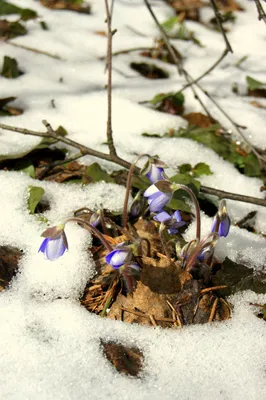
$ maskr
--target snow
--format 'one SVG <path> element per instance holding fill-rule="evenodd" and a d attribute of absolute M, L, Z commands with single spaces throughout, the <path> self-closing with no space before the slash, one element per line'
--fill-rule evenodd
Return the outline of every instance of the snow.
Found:
<path fill-rule="evenodd" d="M 94 275 L 94 262 L 87 250 L 91 242 L 91 234 L 73 223 L 67 223 L 66 230 L 70 250 L 57 261 L 50 262 L 37 252 L 41 242 L 40 235 L 47 226 L 34 215 L 29 215 L 27 209 L 28 185 L 42 186 L 51 209 L 44 213 L 51 226 L 60 223 L 72 215 L 74 210 L 85 206 L 95 210 L 102 206 L 110 210 L 122 210 L 125 187 L 101 182 L 82 187 L 33 180 L 23 173 L 0 171 L 1 194 L 0 199 L 0 244 L 20 247 L 25 252 L 19 264 L 19 273 L 8 290 L 0 294 L 1 341 L 0 362 L 3 367 L 0 377 L 1 396 L 7 400 L 55 399 L 79 400 L 89 396 L 90 399 L 183 399 L 260 400 L 266 396 L 265 373 L 265 322 L 256 317 L 257 308 L 248 303 L 266 303 L 266 296 L 250 292 L 238 293 L 230 299 L 234 307 L 231 321 L 200 326 L 190 326 L 178 331 L 129 325 L 95 316 L 80 306 L 79 299 L 89 278 Z M 39 49 L 59 56 L 59 60 L 4 43 L 0 49 L 0 60 L 5 55 L 16 58 L 25 74 L 14 80 L 0 77 L 1 97 L 18 96 L 13 104 L 24 109 L 24 114 L 14 117 L 0 117 L 3 123 L 35 130 L 44 130 L 41 120 L 47 119 L 55 129 L 62 124 L 67 130 L 70 138 L 97 150 L 106 152 L 106 75 L 102 58 L 106 53 L 106 38 L 95 32 L 106 30 L 104 1 L 91 0 L 93 14 L 89 16 L 69 12 L 51 11 L 33 0 L 13 0 L 18 6 L 35 9 L 49 27 L 49 31 L 42 31 L 38 20 L 27 22 L 28 35 L 13 39 L 14 43 Z M 185 83 L 172 66 L 156 60 L 156 64 L 169 71 L 170 79 L 149 81 L 129 68 L 129 62 L 143 60 L 136 52 L 113 57 L 113 123 L 114 139 L 119 156 L 131 162 L 141 153 L 157 154 L 175 172 L 179 164 L 205 162 L 210 165 L 213 175 L 200 177 L 202 184 L 222 190 L 263 198 L 262 181 L 242 175 L 229 163 L 223 160 L 211 150 L 189 139 L 147 138 L 141 136 L 142 132 L 163 133 L 172 128 L 186 127 L 187 122 L 180 117 L 157 112 L 138 102 L 148 100 L 158 93 L 179 90 Z M 238 97 L 231 90 L 232 83 L 238 82 L 245 94 L 246 76 L 266 82 L 264 45 L 266 32 L 263 22 L 257 22 L 256 8 L 254 2 L 242 2 L 247 11 L 237 14 L 237 21 L 228 36 L 234 50 L 213 72 L 202 80 L 203 85 L 236 122 L 248 126 L 243 132 L 253 144 L 265 149 L 265 110 L 251 106 L 252 97 Z M 152 46 L 159 34 L 142 1 L 115 0 L 113 26 L 119 30 L 114 37 L 113 51 L 134 47 Z M 230 235 L 220 240 L 215 255 L 221 260 L 227 256 L 259 270 L 265 268 L 266 258 L 265 238 L 233 226 Z M 201 49 L 190 42 L 172 41 L 185 57 L 184 65 L 195 79 L 219 57 L 224 47 L 221 35 L 193 22 L 186 24 L 206 46 Z M 138 346 L 143 352 L 145 361 L 140 379 L 133 379 L 117 372 L 103 356 L 100 339 Z M 27 153 L 41 141 L 37 138 L 0 130 L 0 159 Z M 266 233 L 266 208 L 233 201 L 227 201 L 229 213 L 234 224 L 251 211 L 257 211 L 255 227 L 258 232 Z M 172 10 L 161 1 L 151 1 L 159 21 L 163 21 L 172 16 Z M 188 88 L 184 93 L 186 112 L 202 111 Z M 205 97 L 210 111 L 240 140 L 233 127 Z M 211 225 L 211 219 L 202 213 L 202 235 L 208 235 Z M 195 224 L 191 223 L 185 235 L 187 241 L 195 238 Z M 244 54 L 249 56 L 239 69 L 234 65 Z M 120 167 L 101 160 L 102 165 L 110 171 Z M 85 165 L 98 160 L 86 155 L 81 160 Z M 211 9 L 202 9 L 205 18 L 212 16 Z M 143 36 L 134 34 L 130 27 L 142 32 Z M 75 151 L 62 144 L 71 154 Z M 52 98 L 56 108 L 51 107 Z"/>

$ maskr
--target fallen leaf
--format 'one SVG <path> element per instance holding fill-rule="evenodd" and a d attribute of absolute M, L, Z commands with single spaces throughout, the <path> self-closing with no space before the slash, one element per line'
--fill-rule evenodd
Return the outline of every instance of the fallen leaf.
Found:
<path fill-rule="evenodd" d="M 113 365 L 118 372 L 134 377 L 138 377 L 142 369 L 144 358 L 143 353 L 137 347 L 127 346 L 118 343 L 112 342 L 106 342 L 103 340 L 101 340 L 101 344 L 103 348 L 103 352 L 108 361 Z"/>
<path fill-rule="evenodd" d="M 20 23 L 16 21 L 17 22 L 13 22 L 12 22 L 4 19 L 0 20 L 0 39 L 2 40 L 6 40 L 14 38 L 18 36 L 26 35 L 27 33 L 27 29 Z"/>
<path fill-rule="evenodd" d="M 188 121 L 190 125 L 194 125 L 198 127 L 203 128 L 209 127 L 213 125 L 213 121 L 207 116 L 199 112 L 195 112 L 184 115 L 182 117 Z"/>
<path fill-rule="evenodd" d="M 51 9 L 60 10 L 69 10 L 77 12 L 86 14 L 90 14 L 91 13 L 91 9 L 90 5 L 82 5 L 83 1 L 67 0 L 40 0 L 40 3 L 44 6 Z"/>
<path fill-rule="evenodd" d="M 160 68 L 153 64 L 131 62 L 130 65 L 131 68 L 143 76 L 149 79 L 165 79 L 169 77 L 169 76 L 168 72 Z"/>

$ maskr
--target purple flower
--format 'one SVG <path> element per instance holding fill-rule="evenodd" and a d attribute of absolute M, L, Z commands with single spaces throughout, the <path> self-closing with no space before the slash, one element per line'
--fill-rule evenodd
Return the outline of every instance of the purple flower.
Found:
<path fill-rule="evenodd" d="M 43 253 L 44 254 L 46 259 L 52 261 L 56 260 L 63 255 L 68 247 L 67 239 L 64 230 L 64 225 L 60 225 L 56 227 L 49 228 L 41 235 L 45 237 L 38 251 Z"/>
<path fill-rule="evenodd" d="M 173 192 L 163 192 L 158 189 L 155 185 L 156 184 L 152 184 L 144 193 L 144 197 L 147 197 L 147 199 L 149 206 L 151 212 L 161 212 L 163 208 L 171 199 L 173 195 Z M 160 181 L 158 182 L 162 182 L 164 181 Z"/>
<path fill-rule="evenodd" d="M 146 173 L 146 177 L 153 183 L 159 180 L 163 180 L 164 178 L 163 174 L 164 172 L 164 168 L 156 166 L 155 164 L 150 164 L 150 168 L 148 172 Z"/>
<path fill-rule="evenodd" d="M 119 268 L 126 263 L 131 260 L 132 256 L 131 250 L 128 246 L 124 245 L 124 242 L 116 246 L 116 248 L 108 254 L 105 258 L 107 263 L 111 265 L 115 269 Z"/>
<path fill-rule="evenodd" d="M 222 200 L 219 207 L 218 211 L 215 217 L 214 218 L 211 230 L 211 232 L 216 233 L 220 236 L 226 237 L 228 235 L 230 228 L 231 222 L 227 212 L 226 204 L 225 200 Z"/>
<path fill-rule="evenodd" d="M 166 212 L 164 211 L 161 212 L 152 218 L 155 220 L 162 223 L 167 227 L 169 235 L 170 234 L 174 234 L 178 232 L 178 229 L 186 224 L 182 219 L 180 212 L 177 209 L 172 216 Z"/>

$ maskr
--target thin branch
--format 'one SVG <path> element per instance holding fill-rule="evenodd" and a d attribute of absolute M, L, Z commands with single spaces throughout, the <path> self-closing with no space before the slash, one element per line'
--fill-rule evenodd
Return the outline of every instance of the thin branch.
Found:
<path fill-rule="evenodd" d="M 258 17 L 259 21 L 262 20 L 266 23 L 266 15 L 262 5 L 261 6 L 260 0 L 254 0 L 255 3 L 257 8 L 258 13 Z"/>
<path fill-rule="evenodd" d="M 12 46 L 15 47 L 21 48 L 35 53 L 47 56 L 51 58 L 59 60 L 66 61 L 66 60 L 59 56 L 55 54 L 51 54 L 51 53 L 34 48 L 23 45 L 22 44 L 14 43 L 10 41 L 6 41 L 7 44 Z"/>
<path fill-rule="evenodd" d="M 242 202 L 258 205 L 266 207 L 266 201 L 265 199 L 261 199 L 249 196 L 242 195 L 234 193 L 227 192 L 220 190 L 203 186 L 201 186 L 200 191 L 202 193 L 213 195 L 221 199 L 225 198 Z"/>
<path fill-rule="evenodd" d="M 117 156 L 116 151 L 113 140 L 112 129 L 112 40 L 113 34 L 116 32 L 112 32 L 111 25 L 111 15 L 109 10 L 108 1 L 109 0 L 105 0 L 106 15 L 107 21 L 108 42 L 107 43 L 107 58 L 108 80 L 108 106 L 107 129 L 107 141 L 109 149 L 110 155 L 112 155 Z"/>
<path fill-rule="evenodd" d="M 156 50 L 156 48 L 155 47 L 151 47 L 145 46 L 147 47 L 136 47 L 123 50 L 120 50 L 112 53 L 112 57 L 120 55 L 127 54 L 131 52 L 140 51 L 151 50 L 149 51 Z M 99 57 L 99 60 L 105 60 L 106 58 L 106 56 L 103 56 Z"/>
<path fill-rule="evenodd" d="M 223 22 L 223 18 L 221 14 L 215 1 L 216 0 L 210 0 L 211 5 L 214 11 L 217 23 L 223 36 L 226 48 L 228 51 L 229 52 L 233 53 L 232 47 L 231 46 L 227 38 L 226 33 L 224 29 L 222 24 Z"/>
<path fill-rule="evenodd" d="M 210 67 L 202 74 L 197 78 L 191 82 L 183 86 L 179 91 L 181 92 L 186 89 L 192 85 L 197 83 L 206 76 L 218 66 L 221 62 L 227 55 L 229 51 L 227 48 L 226 48 L 218 59 L 219 60 L 216 60 L 214 64 Z"/>
<path fill-rule="evenodd" d="M 121 166 L 128 169 L 130 168 L 131 164 L 128 162 L 115 155 L 108 154 L 97 151 L 70 139 L 59 135 L 58 135 L 53 129 L 51 133 L 47 132 L 42 132 L 25 129 L 7 125 L 3 124 L 0 124 L 0 128 L 11 131 L 27 135 L 42 137 L 47 138 L 52 138 L 58 141 L 66 144 L 78 149 L 82 155 L 90 155 L 102 159 L 112 162 Z M 45 121 L 46 125 L 48 123 Z"/>
<path fill-rule="evenodd" d="M 42 137 L 47 138 L 52 138 L 59 142 L 67 144 L 75 148 L 79 149 L 82 156 L 89 155 L 112 162 L 125 168 L 129 170 L 132 164 L 116 156 L 115 157 L 92 149 L 79 143 L 65 137 L 59 136 L 56 132 L 52 130 L 52 133 L 46 132 L 39 132 L 7 125 L 3 124 L 0 124 L 0 128 L 10 131 L 27 135 Z M 233 193 L 211 188 L 206 186 L 201 186 L 200 192 L 213 195 L 219 198 L 225 198 L 243 202 L 249 203 L 266 207 L 266 200 L 248 196 Z M 139 169 L 135 167 L 138 173 Z"/>

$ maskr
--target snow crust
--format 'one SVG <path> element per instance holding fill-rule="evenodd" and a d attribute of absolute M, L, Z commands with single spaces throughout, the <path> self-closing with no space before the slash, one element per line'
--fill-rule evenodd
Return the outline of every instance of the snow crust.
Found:
<path fill-rule="evenodd" d="M 12 283 L 10 289 L 0 294 L 0 362 L 2 366 L 0 377 L 1 397 L 7 400 L 80 400 L 85 398 L 96 399 L 175 399 L 260 400 L 266 397 L 265 372 L 265 322 L 255 316 L 256 308 L 248 303 L 266 303 L 266 296 L 247 292 L 237 294 L 230 299 L 234 307 L 232 319 L 226 322 L 187 327 L 179 331 L 146 328 L 104 319 L 90 314 L 80 306 L 78 299 L 88 280 L 94 273 L 94 263 L 87 250 L 91 242 L 91 234 L 70 222 L 66 228 L 70 251 L 55 262 L 46 261 L 38 251 L 41 241 L 40 234 L 47 226 L 27 211 L 27 189 L 30 184 L 45 188 L 45 200 L 50 203 L 50 210 L 43 214 L 53 226 L 71 215 L 75 209 L 85 206 L 97 210 L 102 204 L 109 210 L 121 210 L 125 189 L 117 185 L 102 182 L 82 187 L 35 181 L 22 173 L 0 171 L 1 194 L 0 199 L 0 245 L 13 245 L 25 251 L 18 268 L 20 272 Z M 104 1 L 91 0 L 93 16 L 48 10 L 33 0 L 13 0 L 18 6 L 35 9 L 49 27 L 50 31 L 42 31 L 38 21 L 28 21 L 29 35 L 13 39 L 14 43 L 36 48 L 60 56 L 60 61 L 4 43 L 0 48 L 0 60 L 5 55 L 16 58 L 25 74 L 15 80 L 8 80 L 0 76 L 1 97 L 18 96 L 15 105 L 24 109 L 24 114 L 14 117 L 2 118 L 0 122 L 35 130 L 44 130 L 41 120 L 46 118 L 54 128 L 63 124 L 71 138 L 97 150 L 106 151 L 106 78 L 103 57 L 106 51 L 106 38 L 95 32 L 105 30 Z M 166 80 L 148 81 L 129 68 L 129 62 L 143 60 L 137 53 L 114 57 L 113 114 L 114 139 L 119 155 L 131 162 L 141 153 L 158 154 L 174 172 L 179 164 L 205 162 L 210 165 L 213 175 L 201 177 L 202 184 L 223 190 L 263 198 L 260 179 L 244 177 L 230 164 L 205 147 L 188 139 L 158 139 L 141 137 L 142 132 L 162 133 L 171 128 L 185 127 L 187 122 L 180 117 L 157 112 L 137 103 L 151 98 L 159 92 L 177 91 L 184 85 L 183 78 L 176 74 L 175 67 L 156 61 L 159 66 L 168 70 L 170 78 Z M 248 127 L 243 132 L 253 144 L 265 149 L 265 110 L 249 105 L 252 98 L 238 97 L 231 92 L 231 85 L 236 81 L 244 87 L 246 74 L 265 82 L 265 26 L 257 20 L 255 4 L 242 2 L 247 11 L 237 14 L 237 22 L 228 35 L 235 51 L 201 82 L 234 120 Z M 153 46 L 153 37 L 159 34 L 141 1 L 116 0 L 113 23 L 119 32 L 114 36 L 114 51 L 132 47 Z M 187 22 L 188 28 L 194 31 L 205 47 L 199 48 L 189 42 L 172 41 L 186 57 L 184 65 L 194 77 L 200 76 L 219 56 L 224 48 L 221 35 L 195 23 Z M 221 259 L 226 256 L 258 269 L 265 268 L 266 250 L 264 237 L 233 227 L 229 237 L 220 240 L 215 254 Z M 141 379 L 133 379 L 117 373 L 103 355 L 99 339 L 115 341 L 127 345 L 137 345 L 143 351 L 145 362 Z M 27 153 L 39 143 L 41 139 L 0 130 L 0 159 Z M 252 211 L 257 211 L 255 226 L 259 232 L 266 233 L 266 208 L 228 200 L 228 208 L 233 224 Z M 163 21 L 173 15 L 164 2 L 152 1 L 158 20 Z M 191 93 L 187 90 L 185 94 L 187 112 L 202 111 Z M 233 126 L 204 98 L 215 116 L 235 135 Z M 203 214 L 203 235 L 209 234 L 211 219 Z M 194 239 L 195 225 L 191 224 L 186 233 L 186 240 Z M 249 56 L 240 69 L 234 65 L 244 54 Z M 97 159 L 87 156 L 82 158 L 83 163 L 88 164 Z M 109 170 L 119 168 L 107 162 L 100 163 Z M 137 36 L 130 27 L 140 30 L 145 36 Z M 212 16 L 209 9 L 203 9 L 204 17 Z M 52 108 L 52 98 L 56 108 Z"/>

